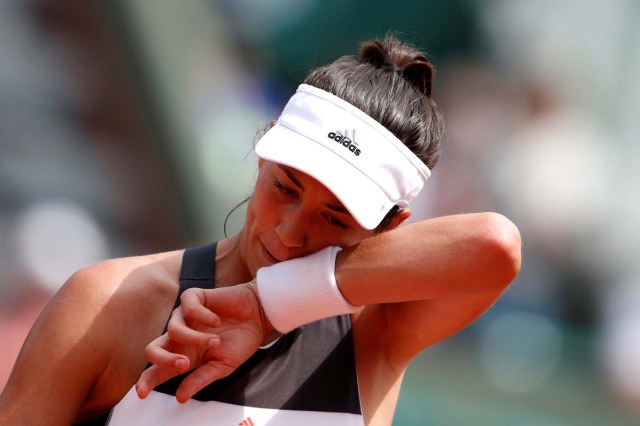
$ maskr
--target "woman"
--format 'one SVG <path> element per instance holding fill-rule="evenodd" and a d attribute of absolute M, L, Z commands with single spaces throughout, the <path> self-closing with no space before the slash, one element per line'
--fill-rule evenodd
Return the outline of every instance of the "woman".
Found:
<path fill-rule="evenodd" d="M 444 217 L 399 227 L 411 214 L 408 204 L 422 188 L 438 158 L 442 123 L 431 97 L 433 68 L 424 54 L 391 38 L 363 44 L 359 60 L 344 58 L 312 72 L 287 105 L 278 121 L 255 146 L 260 168 L 244 226 L 237 235 L 215 244 L 192 249 L 103 262 L 76 272 L 42 314 L 28 338 L 0 402 L 0 424 L 64 424 L 101 417 L 113 407 L 112 424 L 231 424 L 252 425 L 391 424 L 402 378 L 411 359 L 423 349 L 459 331 L 489 307 L 519 272 L 520 242 L 516 226 L 498 214 L 488 213 Z M 139 401 L 132 387 L 145 368 L 145 346 L 161 335 L 179 294 L 183 294 L 184 310 L 176 309 L 169 332 L 149 346 L 148 355 L 157 365 L 147 369 L 137 390 L 147 400 Z M 201 366 L 180 385 L 180 376 L 151 390 L 155 385 L 190 367 Z M 220 378 L 183 405 L 174 402 L 174 394 L 182 403 L 212 379 Z M 204 338 L 209 350 L 184 345 Z M 183 291 L 189 287 L 212 287 L 216 290 Z"/>

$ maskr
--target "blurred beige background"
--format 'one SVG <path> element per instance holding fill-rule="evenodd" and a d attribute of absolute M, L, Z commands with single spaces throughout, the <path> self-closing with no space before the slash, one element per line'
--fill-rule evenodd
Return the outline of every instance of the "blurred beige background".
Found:
<path fill-rule="evenodd" d="M 640 180 L 640 2 L 632 0 L 466 0 L 446 1 L 231 0 L 68 2 L 48 0 L 4 0 L 0 6 L 0 390 L 4 385 L 27 331 L 50 297 L 76 269 L 98 260 L 190 246 L 222 238 L 226 214 L 250 193 L 256 165 L 252 150 L 254 137 L 279 111 L 309 68 L 357 51 L 358 43 L 391 30 L 429 52 L 439 71 L 435 98 L 444 110 L 448 133 L 442 159 L 414 208 L 419 218 L 471 211 L 498 211 L 510 217 L 522 231 L 524 260 L 521 275 L 489 312 L 460 334 L 422 353 L 407 373 L 395 425 L 640 425 L 640 199 L 638 187 Z M 243 220 L 241 209 L 230 217 L 227 231 L 232 234 Z"/>

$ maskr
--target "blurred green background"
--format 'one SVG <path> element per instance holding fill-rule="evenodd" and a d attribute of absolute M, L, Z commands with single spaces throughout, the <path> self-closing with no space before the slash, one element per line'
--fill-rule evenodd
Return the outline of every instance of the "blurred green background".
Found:
<path fill-rule="evenodd" d="M 386 1 L 288 0 L 184 1 L 152 0 L 61 2 L 50 0 L 0 1 L 0 342 L 0 390 L 4 385 L 23 339 L 45 303 L 73 271 L 96 260 L 179 248 L 221 239 L 226 215 L 251 192 L 256 166 L 252 150 L 255 136 L 280 110 L 310 68 L 356 53 L 360 42 L 392 32 L 429 53 L 438 70 L 434 97 L 444 111 L 447 130 L 443 156 L 423 194 L 415 202 L 416 219 L 472 211 L 499 211 L 513 220 L 522 231 L 524 260 L 521 274 L 494 307 L 466 330 L 419 355 L 407 373 L 395 419 L 395 425 L 640 425 L 640 195 L 636 184 L 640 181 L 640 82 L 640 2 L 629 0 L 514 0 Z M 243 219 L 241 208 L 229 218 L 228 234 L 237 231 Z"/>

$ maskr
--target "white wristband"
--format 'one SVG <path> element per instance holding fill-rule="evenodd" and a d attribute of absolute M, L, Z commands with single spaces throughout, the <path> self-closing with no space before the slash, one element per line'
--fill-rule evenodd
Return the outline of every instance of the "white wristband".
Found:
<path fill-rule="evenodd" d="M 344 299 L 336 283 L 334 272 L 336 255 L 341 249 L 337 247 L 328 247 L 320 251 L 305 257 L 294 259 L 259 269 L 257 273 L 257 287 L 261 302 L 266 315 L 273 327 L 281 333 L 285 333 L 301 325 L 325 318 L 338 315 L 356 312 L 363 308 L 352 305 Z"/>

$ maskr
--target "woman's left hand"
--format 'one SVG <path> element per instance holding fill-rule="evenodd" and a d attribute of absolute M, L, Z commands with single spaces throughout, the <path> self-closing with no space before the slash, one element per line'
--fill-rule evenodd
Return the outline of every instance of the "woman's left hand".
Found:
<path fill-rule="evenodd" d="M 153 365 L 143 372 L 136 385 L 139 398 L 145 398 L 154 387 L 186 371 L 193 370 L 181 383 L 176 392 L 176 399 L 182 404 L 204 387 L 216 380 L 227 376 L 254 354 L 259 347 L 277 335 L 267 320 L 261 307 L 255 282 L 233 286 L 213 289 L 201 289 L 195 288 L 187 290 L 181 295 L 181 305 L 173 311 L 166 333 L 153 341 L 146 347 L 146 357 Z"/>

